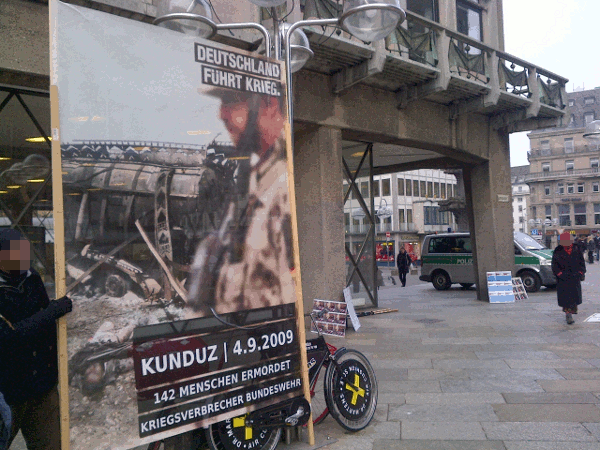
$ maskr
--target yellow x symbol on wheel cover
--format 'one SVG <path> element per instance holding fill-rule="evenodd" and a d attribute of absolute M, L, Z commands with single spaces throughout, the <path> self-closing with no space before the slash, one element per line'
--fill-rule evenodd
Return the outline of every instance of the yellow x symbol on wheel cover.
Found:
<path fill-rule="evenodd" d="M 245 425 L 245 421 L 246 415 L 238 417 L 237 417 L 233 419 L 233 426 L 234 428 L 245 427 L 245 435 L 243 439 L 248 440 L 252 439 L 252 428 Z"/>
<path fill-rule="evenodd" d="M 359 395 L 364 398 L 365 394 L 365 390 L 364 389 L 360 387 L 360 378 L 358 374 L 355 374 L 355 377 L 353 385 L 346 383 L 345 388 L 352 392 L 353 393 L 352 397 L 351 402 L 352 405 L 356 405 L 358 398 Z"/>

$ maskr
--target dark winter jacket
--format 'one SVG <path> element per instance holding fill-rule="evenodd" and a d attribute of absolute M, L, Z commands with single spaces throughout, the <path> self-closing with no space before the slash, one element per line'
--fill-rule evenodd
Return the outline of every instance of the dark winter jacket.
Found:
<path fill-rule="evenodd" d="M 399 252 L 397 258 L 397 265 L 399 273 L 408 273 L 409 271 L 410 266 L 411 262 L 412 262 L 408 253 L 406 251 L 403 255 L 403 253 Z"/>
<path fill-rule="evenodd" d="M 583 254 L 578 246 L 574 244 L 570 256 L 563 246 L 559 245 L 554 251 L 552 261 L 552 270 L 557 279 L 557 293 L 558 305 L 563 308 L 568 307 L 573 307 L 582 303 L 581 281 L 586 271 L 585 260 Z"/>
<path fill-rule="evenodd" d="M 9 405 L 15 405 L 46 393 L 57 384 L 58 374 L 56 320 L 71 310 L 71 301 L 66 297 L 57 301 L 50 302 L 41 278 L 37 272 L 30 270 L 22 275 L 8 277 L 4 273 L 0 273 L 0 333 L 0 389 Z"/>
<path fill-rule="evenodd" d="M 587 241 L 587 250 L 590 251 L 595 251 L 596 249 L 596 244 L 594 240 L 595 239 L 591 239 Z"/>
<path fill-rule="evenodd" d="M 10 439 L 11 434 L 12 414 L 10 408 L 6 402 L 1 392 L 0 393 L 0 450 L 6 450 L 8 447 L 8 443 Z"/>

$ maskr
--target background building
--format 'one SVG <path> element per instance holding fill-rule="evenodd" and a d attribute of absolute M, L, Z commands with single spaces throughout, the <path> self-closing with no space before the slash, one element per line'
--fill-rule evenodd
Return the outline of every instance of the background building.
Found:
<path fill-rule="evenodd" d="M 551 220 L 551 225 L 537 228 L 540 232 L 544 231 L 552 246 L 557 244 L 556 236 L 566 230 L 573 234 L 586 236 L 600 228 L 600 179 L 599 166 L 600 152 L 597 144 L 583 138 L 586 124 L 600 117 L 600 88 L 590 90 L 568 93 L 568 100 L 572 113 L 572 118 L 568 127 L 536 131 L 529 134 L 531 149 L 529 155 L 530 173 L 524 177 L 530 187 L 530 219 Z"/>
<path fill-rule="evenodd" d="M 357 180 L 364 197 L 368 198 L 372 193 L 376 210 L 379 214 L 375 225 L 376 239 L 376 258 L 379 264 L 387 264 L 389 254 L 396 256 L 400 246 L 404 246 L 414 259 L 420 258 L 421 252 L 420 244 L 425 235 L 456 229 L 454 215 L 447 211 L 441 211 L 438 201 L 448 199 L 456 195 L 456 177 L 441 170 L 423 169 L 373 177 L 372 192 L 368 192 L 368 177 Z M 355 245 L 359 243 L 359 237 L 367 232 L 368 221 L 363 214 L 357 199 L 352 198 L 345 206 L 345 228 L 347 241 L 352 238 Z M 348 183 L 344 183 L 345 191 Z M 390 252 L 386 251 L 389 246 Z"/>
<path fill-rule="evenodd" d="M 513 217 L 513 225 L 514 231 L 529 233 L 530 228 L 528 224 L 529 198 L 530 190 L 523 178 L 529 173 L 530 165 L 511 167 L 511 173 Z"/>

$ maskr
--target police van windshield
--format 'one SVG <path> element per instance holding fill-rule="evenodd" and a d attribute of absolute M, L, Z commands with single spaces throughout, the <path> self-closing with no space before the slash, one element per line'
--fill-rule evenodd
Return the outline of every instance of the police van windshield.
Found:
<path fill-rule="evenodd" d="M 514 232 L 514 239 L 520 246 L 526 250 L 537 250 L 548 249 L 544 245 L 534 239 L 530 236 L 524 233 L 518 232 Z"/>

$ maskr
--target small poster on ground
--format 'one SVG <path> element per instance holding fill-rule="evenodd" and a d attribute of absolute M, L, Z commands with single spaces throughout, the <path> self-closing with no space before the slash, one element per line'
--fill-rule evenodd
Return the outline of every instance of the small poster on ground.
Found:
<path fill-rule="evenodd" d="M 600 322 L 600 313 L 595 313 L 585 319 L 584 322 L 595 323 Z"/>
<path fill-rule="evenodd" d="M 490 303 L 507 303 L 516 301 L 513 292 L 511 271 L 499 271 L 497 272 L 487 272 L 487 283 Z"/>
<path fill-rule="evenodd" d="M 512 277 L 513 294 L 515 298 L 516 301 L 529 299 L 528 298 L 528 296 L 522 280 L 520 277 L 514 277 L 513 279 Z"/>
<path fill-rule="evenodd" d="M 341 337 L 345 337 L 347 306 L 346 302 L 340 302 L 314 299 L 313 306 L 313 320 L 311 324 L 311 332 L 316 333 L 321 332 L 321 334 Z"/>

